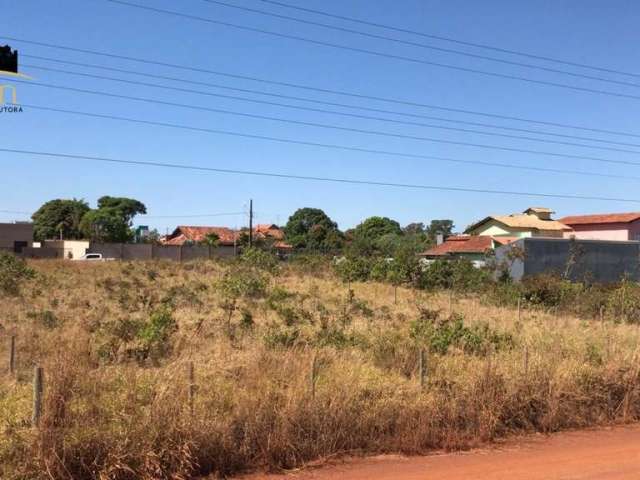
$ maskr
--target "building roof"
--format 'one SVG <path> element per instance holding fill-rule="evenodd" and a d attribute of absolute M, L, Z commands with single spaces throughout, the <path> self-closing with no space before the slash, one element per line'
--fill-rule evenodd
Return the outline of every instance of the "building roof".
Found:
<path fill-rule="evenodd" d="M 560 221 L 568 225 L 579 225 L 600 224 L 623 223 L 629 223 L 640 219 L 640 212 L 630 212 L 628 213 L 598 214 L 588 215 L 567 216 L 561 219 Z"/>
<path fill-rule="evenodd" d="M 554 211 L 548 208 L 544 207 L 529 207 L 524 213 L 531 211 L 531 212 L 538 213 L 546 213 L 551 214 L 555 213 Z"/>
<path fill-rule="evenodd" d="M 535 215 L 523 214 L 513 214 L 511 215 L 494 215 L 486 217 L 478 222 L 468 227 L 466 231 L 469 232 L 477 228 L 488 221 L 494 220 L 511 228 L 553 231 L 569 231 L 573 229 L 565 224 L 555 220 L 544 220 Z"/>
<path fill-rule="evenodd" d="M 220 245 L 233 245 L 238 237 L 238 232 L 226 227 L 204 226 L 178 226 L 173 233 L 169 235 L 163 243 L 166 245 L 183 245 L 186 241 L 197 243 L 203 241 L 206 235 L 213 233 L 218 235 Z"/>
<path fill-rule="evenodd" d="M 279 240 L 283 240 L 285 236 L 283 230 L 278 227 L 277 225 L 273 224 L 259 224 L 254 227 L 254 233 L 258 236 L 263 235 L 261 236 L 270 237 Z"/>
<path fill-rule="evenodd" d="M 493 237 L 486 236 L 457 235 L 448 237 L 446 241 L 420 254 L 422 256 L 444 256 L 452 254 L 479 253 L 481 254 L 493 248 Z"/>

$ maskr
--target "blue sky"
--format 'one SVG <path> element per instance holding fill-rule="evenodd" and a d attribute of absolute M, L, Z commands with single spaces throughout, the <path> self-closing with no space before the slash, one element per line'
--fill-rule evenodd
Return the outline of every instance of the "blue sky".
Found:
<path fill-rule="evenodd" d="M 6 16 L 0 35 L 107 52 L 292 83 L 505 115 L 638 133 L 637 116 L 640 100 L 594 94 L 483 76 L 319 46 L 129 8 L 100 0 L 1 2 Z M 137 220 L 163 231 L 178 224 L 245 225 L 246 215 L 196 218 L 189 215 L 242 212 L 253 197 L 258 222 L 284 222 L 297 207 L 321 207 L 346 230 L 370 215 L 386 215 L 403 223 L 450 217 L 459 229 L 488 214 L 518 212 L 533 204 L 551 207 L 561 214 L 639 210 L 633 203 L 533 198 L 320 183 L 31 157 L 0 152 L 0 210 L 32 211 L 51 198 L 84 198 L 93 206 L 100 195 L 123 195 L 143 200 L 152 216 L 178 216 Z M 0 114 L 3 147 L 315 176 L 327 176 L 390 182 L 630 198 L 638 198 L 638 180 L 556 174 L 339 151 L 75 116 L 26 108 L 22 114 Z M 295 4 L 438 35 L 632 72 L 640 73 L 637 26 L 640 8 L 636 1 L 552 0 L 534 2 L 447 0 L 348 0 L 287 0 Z M 21 53 L 21 70 L 40 82 L 360 129 L 640 162 L 637 155 L 392 124 L 131 85 L 40 70 L 36 66 L 61 67 L 25 55 L 45 56 L 229 86 L 393 110 L 640 144 L 640 138 L 626 138 L 382 103 L 130 62 L 10 41 Z M 150 104 L 18 84 L 19 101 L 23 103 L 317 142 L 418 154 L 635 176 L 640 176 L 640 167 L 376 136 Z M 130 0 L 137 3 L 350 46 L 549 81 L 640 95 L 640 90 L 426 50 L 293 23 L 210 4 L 204 1 Z M 231 3 L 434 45 L 638 83 L 640 79 L 537 61 L 357 25 L 276 7 L 254 0 L 226 0 Z M 132 75 L 107 73 L 81 67 L 62 67 L 69 70 L 141 80 Z M 0 213 L 0 221 L 25 218 L 21 215 Z M 229 94 L 219 88 L 180 86 Z M 167 85 L 168 81 L 146 80 Z"/>

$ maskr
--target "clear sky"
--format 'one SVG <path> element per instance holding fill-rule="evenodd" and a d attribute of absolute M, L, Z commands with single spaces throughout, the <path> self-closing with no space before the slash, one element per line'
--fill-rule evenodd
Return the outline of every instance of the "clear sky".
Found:
<path fill-rule="evenodd" d="M 0 44 L 9 43 L 22 54 L 20 70 L 39 82 L 304 121 L 400 134 L 638 162 L 640 155 L 496 137 L 338 116 L 80 77 L 38 69 L 43 66 L 168 85 L 172 82 L 69 66 L 26 57 L 30 55 L 51 57 L 197 81 L 403 112 L 640 144 L 640 138 L 614 136 L 344 97 L 37 46 L 17 41 L 6 42 L 2 35 L 311 86 L 463 109 L 640 134 L 638 119 L 640 100 L 576 91 L 492 77 L 325 47 L 130 8 L 101 0 L 0 0 L 3 14 Z M 640 167 L 370 135 L 57 90 L 17 83 L 21 103 L 315 142 L 426 155 L 623 175 L 618 179 L 537 172 L 342 151 L 48 112 L 25 107 L 21 114 L 0 114 L 1 147 L 272 172 L 404 183 L 615 197 L 638 198 Z M 560 214 L 640 210 L 640 205 L 630 203 L 538 198 L 321 183 L 66 160 L 0 152 L 0 210 L 32 211 L 51 198 L 84 198 L 93 206 L 101 195 L 129 196 L 144 201 L 151 216 L 177 215 L 173 218 L 137 219 L 163 232 L 177 224 L 244 225 L 245 215 L 198 218 L 189 215 L 240 212 L 254 199 L 257 221 L 284 223 L 295 209 L 306 206 L 322 208 L 346 230 L 370 215 L 388 216 L 404 223 L 451 217 L 459 229 L 488 214 L 519 212 L 532 205 L 552 207 Z M 640 74 L 639 32 L 640 4 L 632 0 L 542 0 L 534 2 L 505 0 L 472 1 L 468 0 L 285 0 L 293 4 L 438 35 Z M 285 21 L 196 0 L 130 0 L 137 3 L 308 38 L 431 61 L 640 96 L 640 89 L 464 57 Z M 278 7 L 255 0 L 223 0 L 230 3 L 454 49 L 639 84 L 640 78 L 593 71 L 488 51 L 359 25 Z M 226 90 L 173 82 L 174 86 L 234 95 Z M 25 219 L 25 215 L 0 213 L 0 220 Z M 453 126 L 457 125 L 414 118 L 418 122 Z M 335 108 L 368 116 L 373 113 Z M 249 92 L 245 97 L 269 99 Z M 309 107 L 302 101 L 285 101 Z"/>

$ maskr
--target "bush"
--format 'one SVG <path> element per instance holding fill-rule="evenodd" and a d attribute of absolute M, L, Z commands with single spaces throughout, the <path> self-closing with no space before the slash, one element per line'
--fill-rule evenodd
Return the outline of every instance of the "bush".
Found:
<path fill-rule="evenodd" d="M 334 270 L 343 282 L 363 281 L 367 281 L 369 278 L 373 262 L 371 259 L 364 257 L 345 257 L 337 260 L 334 264 Z"/>
<path fill-rule="evenodd" d="M 279 260 L 274 254 L 257 248 L 249 248 L 244 250 L 240 258 L 241 263 L 249 267 L 260 269 L 272 274 L 276 274 L 279 269 Z"/>
<path fill-rule="evenodd" d="M 474 267 L 471 261 L 464 259 L 449 260 L 445 259 L 438 259 L 423 267 L 418 278 L 418 285 L 422 288 L 429 290 L 440 289 L 444 288 L 467 292 L 474 291 L 479 291 L 487 287 L 491 282 L 490 274 L 487 270 Z"/>
<path fill-rule="evenodd" d="M 431 352 L 446 355 L 451 347 L 462 349 L 465 353 L 477 355 L 486 355 L 490 348 L 497 350 L 514 345 L 510 334 L 498 332 L 490 328 L 487 323 L 478 323 L 470 327 L 465 325 L 463 315 L 455 314 L 446 319 L 432 319 L 432 317 L 422 317 L 410 323 L 409 336 L 419 344 L 426 345 Z"/>
<path fill-rule="evenodd" d="M 4 253 L 0 253 L 0 294 L 16 296 L 20 293 L 20 289 L 24 281 L 34 277 L 35 273 L 33 269 L 29 268 L 24 260 L 18 258 L 12 254 Z"/>

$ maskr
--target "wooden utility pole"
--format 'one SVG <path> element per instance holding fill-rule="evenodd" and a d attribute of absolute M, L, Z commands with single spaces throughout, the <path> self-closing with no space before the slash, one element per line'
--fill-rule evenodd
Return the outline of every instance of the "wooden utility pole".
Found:
<path fill-rule="evenodd" d="M 35 428 L 38 426 L 42 413 L 43 395 L 43 368 L 38 366 L 34 367 L 33 392 L 32 422 L 32 424 Z"/>
<path fill-rule="evenodd" d="M 249 215 L 249 247 L 251 248 L 253 245 L 253 202 L 251 198 L 250 200 Z"/>

